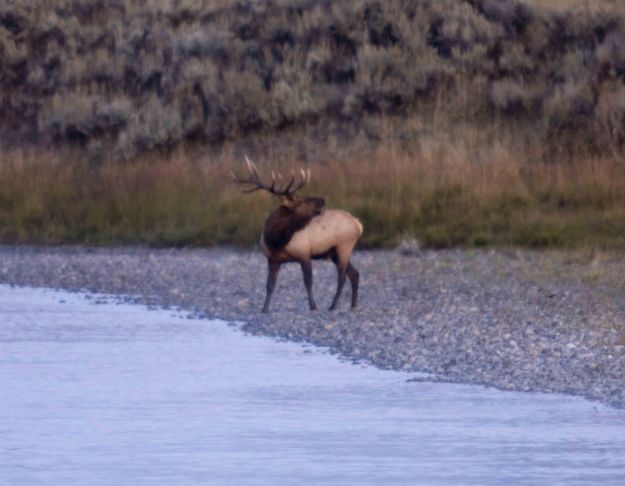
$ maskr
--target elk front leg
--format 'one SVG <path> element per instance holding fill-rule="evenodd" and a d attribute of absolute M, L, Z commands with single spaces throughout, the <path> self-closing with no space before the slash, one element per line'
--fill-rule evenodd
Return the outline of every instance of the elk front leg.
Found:
<path fill-rule="evenodd" d="M 307 260 L 300 262 L 300 264 L 302 269 L 304 282 L 308 294 L 309 306 L 310 310 L 317 310 L 317 307 L 313 297 L 312 288 L 313 279 L 312 270 L 312 264 L 310 260 Z"/>
<path fill-rule="evenodd" d="M 269 310 L 269 307 L 271 298 L 277 279 L 281 263 L 268 260 L 268 274 L 266 286 L 266 297 L 262 312 L 266 314 Z"/>

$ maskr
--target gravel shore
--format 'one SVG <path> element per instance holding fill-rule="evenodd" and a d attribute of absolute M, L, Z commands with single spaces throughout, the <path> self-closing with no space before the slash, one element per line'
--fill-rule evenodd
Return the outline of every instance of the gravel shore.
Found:
<path fill-rule="evenodd" d="M 368 361 L 380 367 L 432 373 L 432 380 L 481 384 L 509 390 L 561 392 L 593 398 L 617 407 L 625 407 L 625 261 L 621 256 L 587 252 L 536 252 L 515 250 L 453 251 L 356 251 L 352 260 L 361 273 L 360 309 L 348 311 L 350 290 L 347 283 L 338 312 L 309 312 L 299 265 L 286 265 L 281 271 L 269 315 L 260 315 L 265 290 L 266 262 L 258 252 L 229 249 L 172 249 L 0 246 L 0 283 L 89 291 L 131 296 L 130 300 L 150 305 L 180 307 L 201 316 L 246 322 L 245 331 L 325 346 L 347 358 Z M 332 263 L 314 262 L 315 296 L 320 308 L 326 309 L 334 293 L 336 276 Z"/>

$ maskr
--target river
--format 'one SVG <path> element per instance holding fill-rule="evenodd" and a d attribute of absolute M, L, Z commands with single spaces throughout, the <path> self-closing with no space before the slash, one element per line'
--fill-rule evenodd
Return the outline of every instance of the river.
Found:
<path fill-rule="evenodd" d="M 495 485 L 504 484 L 623 485 L 625 480 L 625 411 L 566 395 L 506 392 L 475 386 L 408 381 L 416 375 L 344 362 L 323 350 L 244 334 L 236 324 L 189 318 L 184 313 L 166 309 L 153 310 L 100 296 L 0 285 L 0 485 L 380 485 Z"/>

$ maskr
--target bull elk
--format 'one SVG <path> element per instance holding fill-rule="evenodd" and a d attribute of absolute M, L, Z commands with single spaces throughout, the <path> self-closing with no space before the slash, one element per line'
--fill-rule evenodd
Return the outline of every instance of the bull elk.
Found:
<path fill-rule="evenodd" d="M 281 264 L 298 261 L 302 269 L 304 282 L 307 291 L 310 310 L 317 310 L 312 291 L 313 276 L 311 260 L 330 258 L 337 267 L 338 281 L 336 292 L 329 310 L 334 310 L 339 300 L 346 278 L 350 280 L 352 290 L 351 307 L 356 308 L 358 300 L 359 273 L 350 261 L 352 252 L 363 231 L 361 222 L 343 209 L 325 209 L 325 199 L 317 197 L 302 197 L 295 194 L 310 181 L 310 171 L 300 170 L 301 179 L 297 182 L 294 174 L 287 184 L 280 188 L 276 180 L 276 174 L 272 171 L 272 181 L 268 184 L 263 182 L 254 163 L 246 156 L 246 161 L 249 172 L 249 178 L 240 178 L 232 174 L 234 182 L 253 186 L 243 191 L 247 193 L 259 190 L 265 190 L 277 197 L 280 203 L 279 207 L 272 211 L 265 222 L 260 242 L 262 250 L 268 261 L 268 274 L 266 286 L 266 296 L 262 312 L 267 313 Z M 282 176 L 278 173 L 278 178 L 282 180 Z"/>

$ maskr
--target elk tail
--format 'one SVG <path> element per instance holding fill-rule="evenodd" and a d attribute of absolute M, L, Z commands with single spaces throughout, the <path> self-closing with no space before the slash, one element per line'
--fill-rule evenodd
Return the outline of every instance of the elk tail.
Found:
<path fill-rule="evenodd" d="M 355 221 L 358 227 L 359 231 L 359 235 L 360 237 L 363 233 L 364 228 L 363 225 L 359 219 L 355 218 Z"/>

